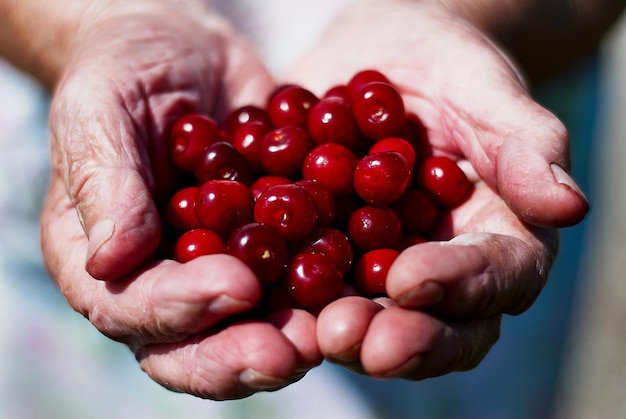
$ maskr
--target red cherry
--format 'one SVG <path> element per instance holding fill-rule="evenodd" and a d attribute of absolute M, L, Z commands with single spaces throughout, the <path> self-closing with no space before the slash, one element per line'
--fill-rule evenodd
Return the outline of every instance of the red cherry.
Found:
<path fill-rule="evenodd" d="M 471 188 L 471 184 L 467 177 L 454 160 L 445 156 L 434 156 L 426 159 L 417 170 L 416 175 L 416 181 L 420 185 L 427 191 L 442 205 L 448 207 L 454 207 L 461 203 L 467 196 Z"/>
<path fill-rule="evenodd" d="M 287 126 L 297 126 L 303 128 L 307 127 L 308 114 L 310 109 L 319 99 L 310 91 L 302 87 L 295 85 L 286 85 L 274 92 L 268 101 L 267 110 L 270 120 L 276 128 Z"/>
<path fill-rule="evenodd" d="M 306 130 L 296 126 L 285 126 L 271 131 L 265 135 L 260 145 L 259 154 L 259 160 L 263 168 L 268 174 L 281 176 L 290 178 L 295 176 L 300 173 L 304 161 L 309 152 L 313 147 L 313 142 Z"/>
<path fill-rule="evenodd" d="M 294 183 L 291 179 L 284 177 L 280 176 L 266 175 L 267 176 L 262 176 L 256 179 L 250 187 L 250 190 L 255 200 L 256 201 L 261 194 L 268 188 L 275 185 L 281 184 L 285 184 Z"/>
<path fill-rule="evenodd" d="M 287 271 L 285 284 L 293 297 L 301 304 L 310 309 L 316 310 L 328 304 L 339 297 L 343 287 L 343 276 L 332 260 L 322 253 L 314 253 L 301 253 L 293 257 L 290 262 Z"/>
<path fill-rule="evenodd" d="M 373 82 L 379 82 L 390 83 L 389 79 L 385 75 L 379 71 L 374 69 L 366 69 L 360 71 L 353 75 L 351 79 L 347 83 L 346 87 L 350 95 L 351 96 L 357 92 L 363 85 Z"/>
<path fill-rule="evenodd" d="M 335 196 L 341 196 L 350 194 L 354 191 L 353 180 L 353 174 L 358 160 L 354 153 L 349 149 L 339 144 L 331 143 L 326 143 L 316 147 L 308 153 L 303 164 L 302 171 L 303 178 L 317 181 L 329 188 Z"/>
<path fill-rule="evenodd" d="M 403 236 L 401 240 L 396 244 L 395 249 L 400 252 L 401 252 L 412 246 L 419 244 L 426 243 L 428 240 L 423 236 L 415 234 L 409 234 Z"/>
<path fill-rule="evenodd" d="M 179 237 L 174 246 L 174 259 L 180 263 L 184 263 L 203 255 L 218 254 L 225 253 L 226 247 L 221 237 L 213 231 L 202 228 L 197 228 L 185 232 Z"/>
<path fill-rule="evenodd" d="M 398 243 L 402 236 L 402 228 L 399 216 L 393 209 L 386 207 L 378 207 L 367 205 L 354 211 L 350 216 L 348 220 L 347 230 L 348 236 L 356 247 L 363 251 L 367 251 L 385 247 L 392 248 Z"/>
<path fill-rule="evenodd" d="M 199 188 L 195 203 L 196 213 L 198 220 L 202 226 L 226 237 L 239 227 L 252 221 L 253 217 L 254 201 L 252 194 L 246 186 L 236 181 L 224 180 L 211 180 L 206 182 Z"/>
<path fill-rule="evenodd" d="M 393 151 L 400 153 L 407 161 L 412 171 L 416 160 L 416 152 L 412 144 L 404 138 L 396 137 L 388 137 L 376 141 L 371 147 L 368 154 L 373 154 L 378 152 Z"/>
<path fill-rule="evenodd" d="M 396 136 L 402 130 L 406 118 L 404 104 L 403 100 L 399 93 L 391 84 L 382 82 L 370 82 L 360 87 L 352 97 L 352 107 L 358 125 L 362 133 L 367 137 L 373 140 Z"/>
<path fill-rule="evenodd" d="M 316 212 L 318 216 L 318 221 L 317 225 L 320 227 L 326 227 L 333 224 L 335 215 L 335 200 L 331 190 L 327 187 L 319 182 L 308 179 L 303 179 L 295 182 L 295 183 L 305 188 L 311 195 L 314 199 L 316 204 Z"/>
<path fill-rule="evenodd" d="M 281 184 L 272 186 L 266 189 L 257 199 L 254 208 L 254 218 L 256 222 L 267 224 L 273 228 L 286 240 L 298 240 L 307 236 L 315 229 L 317 221 L 316 205 L 314 199 L 305 188 L 299 185 L 292 183 L 290 184 Z"/>
<path fill-rule="evenodd" d="M 266 122 L 254 121 L 239 126 L 230 139 L 230 143 L 240 154 L 246 158 L 248 162 L 252 165 L 255 171 L 259 171 L 261 168 L 261 164 L 258 157 L 262 141 L 265 135 L 272 130 Z"/>
<path fill-rule="evenodd" d="M 227 252 L 245 263 L 255 274 L 264 286 L 268 286 L 277 282 L 283 276 L 288 260 L 288 250 L 285 242 L 274 229 L 267 225 L 258 223 L 249 223 L 236 230 L 230 237 L 227 244 Z"/>
<path fill-rule="evenodd" d="M 166 217 L 169 224 L 179 231 L 182 232 L 200 227 L 200 225 L 195 212 L 195 201 L 199 188 L 195 186 L 189 186 L 175 192 L 170 199 L 166 211 Z"/>
<path fill-rule="evenodd" d="M 388 248 L 381 248 L 373 250 L 362 255 L 358 260 L 355 266 L 355 270 L 354 279 L 357 290 L 363 295 L 367 297 L 373 297 L 386 294 L 386 282 L 388 273 L 391 266 L 400 253 L 397 250 Z"/>
<path fill-rule="evenodd" d="M 230 112 L 226 117 L 224 123 L 224 128 L 229 138 L 231 138 L 240 126 L 252 122 L 260 122 L 269 126 L 272 125 L 265 109 L 252 105 L 244 105 Z"/>
<path fill-rule="evenodd" d="M 359 160 L 355 168 L 354 175 L 354 188 L 357 194 L 365 201 L 369 204 L 383 206 L 389 205 L 399 199 L 404 193 L 410 185 L 412 178 L 412 173 L 409 165 L 406 159 L 399 153 L 392 151 L 385 151 L 368 155 Z"/>
<path fill-rule="evenodd" d="M 203 150 L 211 144 L 219 140 L 219 128 L 216 122 L 211 118 L 205 115 L 199 114 L 190 114 L 182 117 L 177 120 L 172 127 L 170 133 L 170 153 L 172 160 L 176 167 L 187 172 L 193 172 L 196 164 L 202 156 Z"/>
<path fill-rule="evenodd" d="M 404 194 L 393 206 L 400 217 L 403 228 L 405 234 L 421 234 L 430 231 L 436 224 L 439 219 L 440 213 L 439 207 L 432 196 L 423 190 L 419 189 L 411 189 Z"/>
<path fill-rule="evenodd" d="M 336 85 L 327 90 L 323 97 L 324 98 L 336 97 L 341 98 L 350 103 L 351 97 L 348 87 L 345 85 Z"/>
<path fill-rule="evenodd" d="M 337 97 L 328 97 L 320 100 L 311 108 L 308 117 L 308 130 L 313 140 L 317 144 L 330 143 L 337 143 L 345 146 L 351 149 L 355 149 L 359 141 L 360 133 L 349 102 L 343 98 Z"/>
<path fill-rule="evenodd" d="M 229 143 L 222 140 L 211 145 L 205 149 L 201 159 L 197 163 L 195 169 L 195 176 L 199 183 L 203 183 L 209 180 L 219 179 L 236 181 L 248 185 L 252 183 L 254 177 L 254 173 L 250 163 Z"/>
<path fill-rule="evenodd" d="M 344 275 L 348 273 L 352 266 L 354 255 L 352 245 L 347 235 L 339 230 L 332 228 L 325 227 L 317 229 L 300 243 L 299 252 L 317 252 L 322 253 L 329 257 Z"/>

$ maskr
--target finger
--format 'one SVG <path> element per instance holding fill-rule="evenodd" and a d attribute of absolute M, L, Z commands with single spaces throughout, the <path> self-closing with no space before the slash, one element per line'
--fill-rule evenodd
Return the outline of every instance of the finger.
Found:
<path fill-rule="evenodd" d="M 279 310 L 269 315 L 265 320 L 275 326 L 291 343 L 296 351 L 299 366 L 298 373 L 304 374 L 311 368 L 320 364 L 323 359 L 315 333 L 310 332 L 315 331 L 317 320 L 312 314 L 304 310 L 296 309 Z"/>
<path fill-rule="evenodd" d="M 126 343 L 134 347 L 155 341 L 164 342 L 176 341 L 210 327 L 226 317 L 249 310 L 259 301 L 261 291 L 258 280 L 248 268 L 235 259 L 226 255 L 207 256 L 182 265 L 173 261 L 157 261 L 116 282 L 105 282 L 96 280 L 86 273 L 79 258 L 86 244 L 86 240 L 74 211 L 62 188 L 57 186 L 51 190 L 42 219 L 42 244 L 47 268 L 71 306 L 85 316 L 103 333 L 112 338 Z"/>
<path fill-rule="evenodd" d="M 424 243 L 410 248 L 401 253 L 391 268 L 387 280 L 387 293 L 402 307 L 415 309 L 428 307 L 448 316 L 457 317 L 470 316 L 489 317 L 500 313 L 519 314 L 528 308 L 535 300 L 545 284 L 556 250 L 556 243 L 552 253 L 543 249 L 538 244 L 532 245 L 518 238 L 501 234 L 481 233 L 460 235 L 449 241 Z"/>
<path fill-rule="evenodd" d="M 456 322 L 444 322 L 424 312 L 409 310 L 398 307 L 390 307 L 377 313 L 370 324 L 362 344 L 360 356 L 362 365 L 370 376 L 385 378 L 395 378 L 399 377 L 412 380 L 419 380 L 439 376 L 455 371 L 462 371 L 474 368 L 484 357 L 499 337 L 501 316 L 494 316 L 483 320 Z"/>
<path fill-rule="evenodd" d="M 248 322 L 236 323 L 214 334 L 175 344 L 153 345 L 142 348 L 136 353 L 142 369 L 148 373 L 154 380 L 171 389 L 196 395 L 200 397 L 218 400 L 243 398 L 259 391 L 269 391 L 279 389 L 301 378 L 303 374 L 299 359 L 297 336 L 315 336 L 314 323 L 303 317 L 293 317 L 294 324 L 289 327 L 303 329 L 297 333 L 291 333 L 289 338 L 273 325 L 263 322 Z"/>

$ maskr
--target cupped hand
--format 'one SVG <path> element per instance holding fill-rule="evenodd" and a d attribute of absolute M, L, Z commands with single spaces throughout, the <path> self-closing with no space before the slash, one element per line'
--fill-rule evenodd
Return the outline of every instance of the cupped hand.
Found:
<path fill-rule="evenodd" d="M 518 70 L 505 52 L 464 18 L 438 2 L 395 0 L 384 2 L 368 1 L 357 2 L 337 17 L 315 47 L 290 70 L 287 80 L 305 85 L 320 95 L 335 84 L 343 84 L 360 69 L 373 68 L 382 71 L 402 92 L 407 110 L 419 118 L 433 153 L 447 155 L 457 159 L 475 185 L 470 198 L 452 212 L 432 236 L 439 241 L 416 245 L 404 251 L 393 265 L 386 281 L 389 299 L 381 304 L 359 297 L 343 298 L 326 307 L 319 315 L 317 329 L 319 344 L 325 356 L 352 369 L 374 376 L 420 379 L 471 368 L 478 364 L 498 338 L 502 313 L 519 314 L 533 303 L 544 285 L 558 248 L 557 228 L 577 224 L 589 210 L 587 201 L 570 176 L 568 137 L 562 122 L 532 99 Z"/>
<path fill-rule="evenodd" d="M 214 399 L 240 398 L 261 390 L 280 388 L 302 377 L 306 371 L 322 361 L 315 335 L 315 317 L 301 310 L 285 311 L 264 319 L 234 322 L 232 318 L 253 308 L 262 294 L 258 281 L 245 265 L 226 255 L 203 257 L 186 264 L 150 258 L 159 243 L 161 231 L 157 202 L 173 190 L 177 178 L 167 156 L 167 132 L 173 121 L 185 113 L 199 112 L 219 117 L 230 109 L 264 99 L 275 83 L 246 42 L 236 36 L 225 22 L 194 3 L 140 0 L 93 2 L 83 16 L 64 74 L 57 84 L 50 112 L 53 170 L 51 184 L 42 219 L 42 245 L 47 268 L 71 306 L 89 319 L 102 333 L 131 347 L 144 370 L 155 380 L 168 388 Z"/>

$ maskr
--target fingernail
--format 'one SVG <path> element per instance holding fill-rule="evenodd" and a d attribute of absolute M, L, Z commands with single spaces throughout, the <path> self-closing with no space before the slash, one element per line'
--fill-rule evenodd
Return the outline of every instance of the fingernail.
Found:
<path fill-rule="evenodd" d="M 89 233 L 89 237 L 87 253 L 87 260 L 90 261 L 98 252 L 102 247 L 113 235 L 115 229 L 115 225 L 113 221 L 108 219 L 104 219 L 96 223 L 90 231 Z"/>
<path fill-rule="evenodd" d="M 227 295 L 221 295 L 209 302 L 208 310 L 214 314 L 227 315 L 241 312 L 251 308 L 255 305 L 251 302 L 240 300 L 235 299 Z"/>
<path fill-rule="evenodd" d="M 588 203 L 588 200 L 584 193 L 577 184 L 567 172 L 561 167 L 555 163 L 552 163 L 550 166 L 553 174 L 557 182 L 566 186 L 573 190 L 582 199 Z"/>
<path fill-rule="evenodd" d="M 267 390 L 276 389 L 285 385 L 289 384 L 289 381 L 284 379 L 268 376 L 257 371 L 249 368 L 240 373 L 239 377 L 239 381 L 244 384 L 255 389 L 262 390 Z"/>
<path fill-rule="evenodd" d="M 403 294 L 397 299 L 398 305 L 405 307 L 420 307 L 431 306 L 440 303 L 445 298 L 445 288 L 440 284 L 431 280 L 425 281 L 417 287 Z"/>
<path fill-rule="evenodd" d="M 342 353 L 329 355 L 329 357 L 336 362 L 343 363 L 353 362 L 357 360 L 359 356 L 361 347 L 361 342 L 359 342 L 354 345 Z"/>

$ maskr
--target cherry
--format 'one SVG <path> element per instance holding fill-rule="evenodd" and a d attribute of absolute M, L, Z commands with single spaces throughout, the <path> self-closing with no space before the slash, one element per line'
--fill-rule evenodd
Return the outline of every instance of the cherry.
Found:
<path fill-rule="evenodd" d="M 403 236 L 401 240 L 396 244 L 395 249 L 400 252 L 401 252 L 412 246 L 419 244 L 425 243 L 428 241 L 426 237 L 416 234 L 409 234 Z"/>
<path fill-rule="evenodd" d="M 252 221 L 254 208 L 254 200 L 252 194 L 246 186 L 239 182 L 228 180 L 209 180 L 199 187 L 195 203 L 196 211 L 196 215 L 201 226 L 214 231 L 225 237 L 231 234 L 234 230 L 243 225 Z"/>
<path fill-rule="evenodd" d="M 230 138 L 230 142 L 236 151 L 237 150 L 253 167 L 257 173 L 261 168 L 261 164 L 258 157 L 262 141 L 265 135 L 272 130 L 271 128 L 267 123 L 259 121 L 253 121 L 239 126 Z"/>
<path fill-rule="evenodd" d="M 403 100 L 399 93 L 391 84 L 383 82 L 371 82 L 363 85 L 356 91 L 352 97 L 352 107 L 358 125 L 362 133 L 367 137 L 373 140 L 396 136 L 402 130 L 406 118 Z"/>
<path fill-rule="evenodd" d="M 201 226 L 200 225 L 195 212 L 195 201 L 199 188 L 196 186 L 189 186 L 175 192 L 170 199 L 167 206 L 166 213 L 168 223 L 181 233 Z"/>
<path fill-rule="evenodd" d="M 407 161 L 412 171 L 416 160 L 416 152 L 414 146 L 406 139 L 398 137 L 388 137 L 376 141 L 371 147 L 368 154 L 372 154 L 385 151 L 394 151 L 400 153 Z"/>
<path fill-rule="evenodd" d="M 216 233 L 210 230 L 202 228 L 195 228 L 187 231 L 180 236 L 176 242 L 174 248 L 174 260 L 181 263 L 185 263 L 198 257 L 205 255 L 225 253 L 226 247 L 221 237 Z"/>
<path fill-rule="evenodd" d="M 227 134 L 228 138 L 232 138 L 232 137 L 240 126 L 252 122 L 260 122 L 268 126 L 272 126 L 269 117 L 264 109 L 254 105 L 245 105 L 231 111 L 226 117 L 224 123 L 224 128 Z"/>
<path fill-rule="evenodd" d="M 351 149 L 356 148 L 360 137 L 360 133 L 349 102 L 345 99 L 335 96 L 323 98 L 313 105 L 308 115 L 308 130 L 314 142 L 318 144 L 329 143 L 339 143 Z"/>
<path fill-rule="evenodd" d="M 403 228 L 404 234 L 420 234 L 430 231 L 436 224 L 440 215 L 440 210 L 438 205 L 430 194 L 421 189 L 410 189 L 392 206 L 397 212 L 400 217 Z"/>
<path fill-rule="evenodd" d="M 352 245 L 346 234 L 337 229 L 326 227 L 317 229 L 310 235 L 303 240 L 299 245 L 300 252 L 317 252 L 322 253 L 329 257 L 335 264 L 340 271 L 345 275 L 349 272 L 352 266 L 354 255 Z"/>
<path fill-rule="evenodd" d="M 245 157 L 240 154 L 230 143 L 224 141 L 220 141 L 211 145 L 205 149 L 201 158 L 197 163 L 195 167 L 195 176 L 199 183 L 203 183 L 209 180 L 219 179 L 237 181 L 247 185 L 251 184 L 254 178 L 254 173 L 252 167 Z"/>
<path fill-rule="evenodd" d="M 178 119 L 171 128 L 170 135 L 170 155 L 175 166 L 184 171 L 189 172 L 193 172 L 197 162 L 199 161 L 205 148 L 211 144 L 219 140 L 219 128 L 216 122 L 211 118 L 205 115 L 199 114 L 188 114 Z"/>
<path fill-rule="evenodd" d="M 237 229 L 230 237 L 227 244 L 227 252 L 242 261 L 252 270 L 263 285 L 268 286 L 277 282 L 281 279 L 286 268 L 289 256 L 287 247 L 285 242 L 275 230 L 268 225 L 253 222 L 245 225 Z"/>
<path fill-rule="evenodd" d="M 315 229 L 317 222 L 316 202 L 309 192 L 303 187 L 292 182 L 291 184 L 280 184 L 269 187 L 258 197 L 254 206 L 254 218 L 256 222 L 267 224 L 272 227 L 286 240 L 296 240 L 304 238 L 308 235 Z"/>
<path fill-rule="evenodd" d="M 393 151 L 384 151 L 368 155 L 359 160 L 354 171 L 354 188 L 357 194 L 365 201 L 369 204 L 383 206 L 390 205 L 401 197 L 410 185 L 412 178 L 412 173 L 408 162 L 400 153 Z"/>
<path fill-rule="evenodd" d="M 313 142 L 307 131 L 302 128 L 295 126 L 285 126 L 271 131 L 265 135 L 260 145 L 259 152 L 259 160 L 263 168 L 268 174 L 281 176 L 290 178 L 299 174 L 302 168 L 303 163 L 310 150 L 313 148 Z"/>
<path fill-rule="evenodd" d="M 322 98 L 326 98 L 337 97 L 343 99 L 349 103 L 351 100 L 351 96 L 348 87 L 345 85 L 335 85 L 326 91 Z"/>
<path fill-rule="evenodd" d="M 350 216 L 348 220 L 347 230 L 348 236 L 356 247 L 363 251 L 368 251 L 384 247 L 393 248 L 400 240 L 402 236 L 402 228 L 399 216 L 394 210 L 388 207 L 378 207 L 367 205 L 356 209 Z"/>
<path fill-rule="evenodd" d="M 257 178 L 250 187 L 250 190 L 255 200 L 256 201 L 261 194 L 268 188 L 275 185 L 282 184 L 288 184 L 294 182 L 290 179 L 282 176 L 266 175 Z"/>
<path fill-rule="evenodd" d="M 426 159 L 421 165 L 416 173 L 416 181 L 420 185 L 427 191 L 442 205 L 446 207 L 453 207 L 461 203 L 462 200 L 466 198 L 471 188 L 471 184 L 467 177 L 454 160 L 445 156 L 434 156 Z"/>
<path fill-rule="evenodd" d="M 302 174 L 303 178 L 317 181 L 329 188 L 334 195 L 341 196 L 350 194 L 354 191 L 353 180 L 353 173 L 358 161 L 356 156 L 353 151 L 344 146 L 334 143 L 326 143 L 313 148 L 306 157 L 302 167 Z"/>
<path fill-rule="evenodd" d="M 344 282 L 342 274 L 331 259 L 327 256 L 321 253 L 311 252 L 306 252 L 295 255 L 291 260 L 287 269 L 285 284 L 291 294 L 297 302 L 310 309 L 318 309 L 328 304 L 339 297 L 343 287 Z"/>
<path fill-rule="evenodd" d="M 358 72 L 352 76 L 347 85 L 346 88 L 351 98 L 363 85 L 373 82 L 379 82 L 390 83 L 389 79 L 385 75 L 379 71 L 374 69 L 366 69 Z"/>
<path fill-rule="evenodd" d="M 310 91 L 298 85 L 286 85 L 275 91 L 271 96 L 268 102 L 267 111 L 271 122 L 276 128 L 287 126 L 297 126 L 301 128 L 307 128 L 308 114 L 311 108 L 319 99 Z"/>
<path fill-rule="evenodd" d="M 330 226 L 333 224 L 335 215 L 335 200 L 331 190 L 321 183 L 314 180 L 306 179 L 302 179 L 295 182 L 297 184 L 305 188 L 311 195 L 314 198 L 316 206 L 316 210 L 318 217 L 317 226 L 322 227 Z"/>
<path fill-rule="evenodd" d="M 354 279 L 357 290 L 363 295 L 369 297 L 373 297 L 386 294 L 386 282 L 388 273 L 391 266 L 398 256 L 400 251 L 388 248 L 380 248 L 365 253 L 357 261 L 355 267 Z"/>

